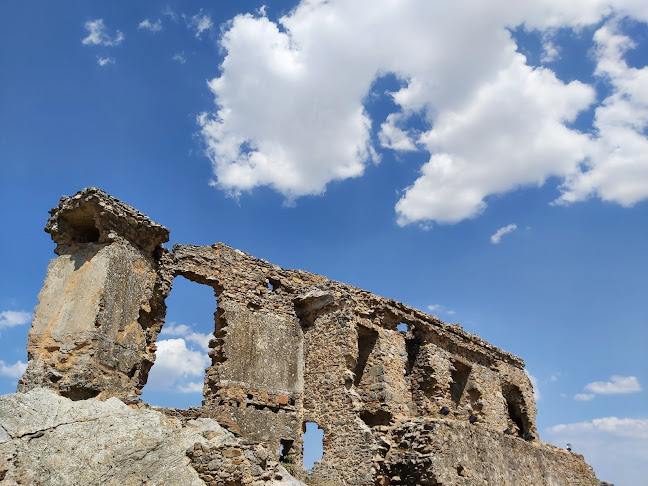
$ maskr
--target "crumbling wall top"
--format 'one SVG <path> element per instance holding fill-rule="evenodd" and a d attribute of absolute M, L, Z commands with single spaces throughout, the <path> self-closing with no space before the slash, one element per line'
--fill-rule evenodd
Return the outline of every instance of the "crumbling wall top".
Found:
<path fill-rule="evenodd" d="M 96 242 L 101 243 L 109 242 L 119 237 L 124 238 L 149 255 L 156 248 L 169 240 L 169 230 L 165 227 L 152 221 L 144 214 L 95 187 L 87 187 L 73 196 L 63 196 L 57 207 L 50 210 L 51 217 L 47 221 L 45 231 L 51 235 L 53 241 L 58 245 L 56 252 L 60 253 L 65 248 L 72 245 Z"/>

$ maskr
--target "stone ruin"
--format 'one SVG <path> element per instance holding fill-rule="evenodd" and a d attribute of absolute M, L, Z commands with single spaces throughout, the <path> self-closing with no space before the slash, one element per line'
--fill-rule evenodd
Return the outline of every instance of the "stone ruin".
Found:
<path fill-rule="evenodd" d="M 165 300 L 177 275 L 212 288 L 217 304 L 210 350 L 211 365 L 205 371 L 203 406 L 186 410 L 165 409 L 165 413 L 184 418 L 210 417 L 236 435 L 274 451 L 277 461 L 290 462 L 294 475 L 310 485 L 599 485 L 593 472 L 580 456 L 544 443 L 538 439 L 533 391 L 522 360 L 453 325 L 403 304 L 305 271 L 284 269 L 219 242 L 211 246 L 175 245 L 172 252 L 163 247 L 170 231 L 124 203 L 95 188 L 87 188 L 71 197 L 63 197 L 44 228 L 54 240 L 58 257 L 50 262 L 29 336 L 27 369 L 18 386 L 20 392 L 43 386 L 73 400 L 116 397 L 133 406 L 146 406 L 138 399 L 155 359 L 156 339 L 165 322 Z M 303 434 L 309 421 L 324 431 L 322 460 L 309 472 L 302 467 Z"/>

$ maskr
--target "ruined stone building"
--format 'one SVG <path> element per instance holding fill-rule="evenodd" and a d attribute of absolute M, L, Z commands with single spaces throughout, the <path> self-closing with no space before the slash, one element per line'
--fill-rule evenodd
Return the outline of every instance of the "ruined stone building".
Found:
<path fill-rule="evenodd" d="M 280 459 L 294 458 L 294 475 L 310 485 L 599 485 L 597 478 L 580 456 L 544 443 L 538 437 L 533 391 L 522 360 L 453 325 L 398 302 L 302 270 L 286 270 L 221 243 L 210 246 L 174 245 L 172 252 L 162 246 L 170 232 L 135 209 L 95 188 L 87 188 L 71 197 L 63 197 L 46 224 L 59 256 L 50 263 L 29 336 L 27 370 L 19 383 L 19 392 L 45 386 L 72 400 L 119 398 L 128 404 L 140 406 L 139 396 L 155 359 L 156 339 L 164 324 L 167 298 L 176 275 L 213 288 L 217 305 L 210 353 L 211 363 L 205 372 L 203 406 L 185 411 L 165 410 L 180 417 L 210 417 L 241 438 L 264 445 Z M 309 474 L 301 465 L 303 438 L 306 422 L 314 422 L 324 431 L 324 455 Z"/>

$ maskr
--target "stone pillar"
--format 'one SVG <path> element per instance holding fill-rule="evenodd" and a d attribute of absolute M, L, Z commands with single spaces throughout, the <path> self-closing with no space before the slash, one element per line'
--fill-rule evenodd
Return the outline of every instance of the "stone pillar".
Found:
<path fill-rule="evenodd" d="M 60 256 L 50 262 L 29 335 L 28 346 L 28 368 L 18 384 L 18 392 L 41 386 L 53 388 L 61 395 L 74 399 L 116 396 L 126 399 L 135 399 L 144 385 L 154 360 L 155 340 L 161 327 L 164 311 L 164 301 L 168 288 L 158 271 L 158 263 L 166 251 L 160 246 L 168 240 L 169 231 L 133 208 L 95 188 L 87 188 L 71 197 L 63 197 L 58 207 L 53 209 L 45 229 L 57 245 L 55 252 Z"/>

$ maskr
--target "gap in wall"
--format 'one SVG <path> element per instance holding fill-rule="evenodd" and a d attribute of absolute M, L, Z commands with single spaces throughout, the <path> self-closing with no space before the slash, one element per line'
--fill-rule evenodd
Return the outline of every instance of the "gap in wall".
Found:
<path fill-rule="evenodd" d="M 210 365 L 211 361 L 207 354 L 209 340 L 214 331 L 214 314 L 216 310 L 216 299 L 214 289 L 209 286 L 193 282 L 181 276 L 177 276 L 174 280 L 171 292 L 166 301 L 167 309 L 165 323 L 157 340 L 156 360 L 150 372 L 147 384 L 143 389 L 142 400 L 152 405 L 175 408 L 187 408 L 201 405 L 203 398 L 203 386 L 205 375 L 205 368 Z"/>
<path fill-rule="evenodd" d="M 318 424 L 314 422 L 305 422 L 305 432 L 303 436 L 303 466 L 307 471 L 311 472 L 315 463 L 321 461 L 323 454 L 323 447 L 324 431 L 318 427 Z"/>

